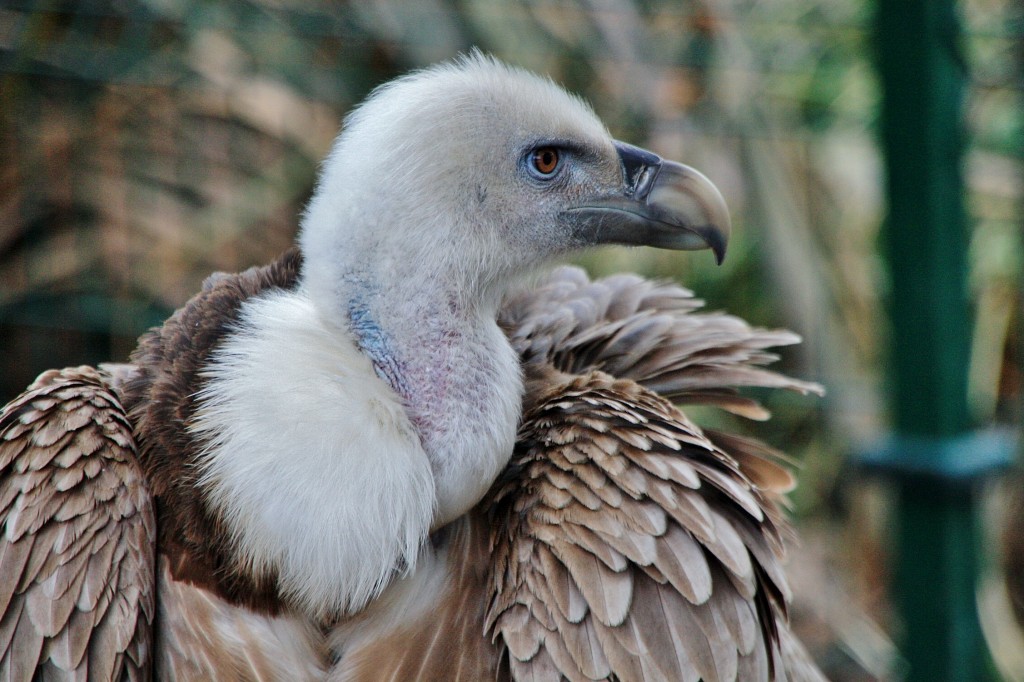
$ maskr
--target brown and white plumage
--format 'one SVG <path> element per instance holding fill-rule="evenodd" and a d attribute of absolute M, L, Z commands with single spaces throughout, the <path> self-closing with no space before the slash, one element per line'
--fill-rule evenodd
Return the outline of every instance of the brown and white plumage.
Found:
<path fill-rule="evenodd" d="M 816 393 L 820 388 L 764 369 L 775 357 L 765 349 L 798 341 L 789 332 L 754 329 L 730 315 L 695 313 L 701 304 L 682 288 L 623 275 L 592 282 L 578 269 L 562 268 L 535 287 L 507 301 L 500 319 L 527 367 L 527 400 L 512 462 L 478 508 L 434 538 L 448 586 L 429 608 L 354 644 L 332 680 L 442 679 L 453 664 L 452 655 L 471 673 L 450 679 L 583 680 L 824 680 L 791 633 L 785 615 L 790 591 L 782 572 L 783 538 L 789 531 L 778 504 L 793 480 L 777 462 L 782 456 L 757 441 L 730 434 L 703 431 L 670 402 L 646 387 L 654 384 L 680 402 L 716 405 L 763 420 L 767 412 L 734 388 L 759 385 Z M 479 648 L 481 627 L 494 646 Z"/>
<path fill-rule="evenodd" d="M 301 245 L 264 268 L 211 277 L 193 299 L 140 342 L 130 365 L 49 373 L 0 415 L 1 596 L 11 593 L 0 620 L 1 675 L 30 680 L 36 671 L 71 678 L 394 680 L 483 679 L 814 679 L 785 623 L 786 586 L 780 567 L 783 527 L 776 494 L 791 482 L 765 447 L 736 436 L 702 431 L 668 401 L 703 402 L 758 419 L 767 415 L 735 387 L 815 388 L 765 370 L 767 347 L 796 341 L 789 333 L 753 330 L 735 317 L 695 313 L 698 304 L 682 289 L 623 276 L 591 283 L 577 270 L 563 269 L 517 294 L 518 278 L 552 255 L 603 242 L 723 250 L 729 222 L 718 191 L 695 171 L 611 139 L 592 111 L 550 83 L 476 55 L 388 84 L 349 118 L 303 222 Z M 436 139 L 471 141 L 438 164 Z"/>
<path fill-rule="evenodd" d="M 784 528 L 776 497 L 791 481 L 764 446 L 736 436 L 703 432 L 648 384 L 684 403 L 710 402 L 747 415 L 763 416 L 752 402 L 732 390 L 739 385 L 815 389 L 764 369 L 767 347 L 795 342 L 793 334 L 755 329 L 728 315 L 695 313 L 699 303 L 680 288 L 623 276 L 590 283 L 579 270 L 561 269 L 530 290 L 506 301 L 500 320 L 527 368 L 528 400 L 514 458 L 491 492 L 470 514 L 434 534 L 434 547 L 450 593 L 415 617 L 373 636 L 371 646 L 350 643 L 333 679 L 378 679 L 388 664 L 397 666 L 392 679 L 468 679 L 515 674 L 515 679 L 554 679 L 543 672 L 554 670 L 575 679 L 687 679 L 766 679 L 769 668 L 802 665 L 787 658 L 793 645 L 785 623 L 786 584 L 780 566 Z M 117 611 L 139 630 L 124 665 L 147 664 L 153 604 L 152 516 L 126 415 L 109 375 L 87 368 L 48 373 L 4 413 L 4 491 L 15 509 L 32 509 L 28 496 L 11 492 L 41 488 L 19 482 L 36 470 L 38 481 L 53 482 L 49 511 L 33 515 L 33 548 L 67 532 L 57 521 L 68 515 L 56 491 L 76 481 L 88 503 L 80 514 L 106 533 L 107 517 L 123 525 L 123 579 L 109 584 L 126 603 Z M 222 666 L 232 671 L 221 679 L 252 679 L 286 660 L 292 676 L 317 680 L 329 667 L 328 639 L 309 624 L 277 614 L 254 617 L 212 592 L 216 576 L 193 564 L 181 566 L 178 580 L 162 560 L 165 631 L 161 653 L 180 679 L 203 679 Z M 194 327 L 204 301 L 223 308 L 264 288 L 295 286 L 298 258 L 291 253 L 272 267 L 215 279 L 163 332 L 169 335 Z M 62 657 L 63 646 L 48 641 L 34 648 L 11 644 L 7 656 L 39 653 L 35 660 L 73 667 L 83 656 Z M 187 417 L 189 395 L 167 388 L 162 398 L 138 406 Z M 360 632 L 387 604 L 376 604 L 337 629 Z M 6 537 L 24 542 L 26 512 L 6 515 Z M 1 561 L 5 577 L 28 553 L 5 548 Z M 116 464 L 89 469 L 84 453 L 64 462 L 67 452 L 93 453 Z M 91 641 L 93 620 L 78 634 L 90 657 L 104 644 Z M 110 580 L 111 573 L 79 570 L 78 579 Z M 93 496 L 124 508 L 112 516 Z M 72 549 L 54 563 L 71 564 L 79 554 Z M 194 534 L 211 527 L 193 518 Z M 793 679 L 816 679 L 811 675 L 787 670 Z M 52 574 L 37 568 L 39 586 Z M 148 474 L 159 490 L 161 473 Z M 21 624 L 18 637 L 34 633 Z M 171 528 L 184 521 L 163 518 Z"/>

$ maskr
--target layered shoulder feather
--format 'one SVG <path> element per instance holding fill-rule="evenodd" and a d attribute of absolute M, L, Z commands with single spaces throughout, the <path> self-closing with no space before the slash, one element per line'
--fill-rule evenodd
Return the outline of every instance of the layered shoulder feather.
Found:
<path fill-rule="evenodd" d="M 729 314 L 697 313 L 701 303 L 683 288 L 626 275 L 592 282 L 577 268 L 560 268 L 535 289 L 510 299 L 501 320 L 526 365 L 529 391 L 515 456 L 486 503 L 492 529 L 493 598 L 486 625 L 496 641 L 506 646 L 514 679 L 726 680 L 823 679 L 788 630 L 786 610 L 789 592 L 782 566 L 786 525 L 779 507 L 780 495 L 793 484 L 789 473 L 777 464 L 782 455 L 752 439 L 699 429 L 673 402 L 715 405 L 748 418 L 765 419 L 769 414 L 756 402 L 737 393 L 737 388 L 755 386 L 818 392 L 820 387 L 764 369 L 776 356 L 765 349 L 799 341 L 790 332 L 755 329 Z"/>
<path fill-rule="evenodd" d="M 701 303 L 683 288 L 624 275 L 592 282 L 578 269 L 562 267 L 532 291 L 510 299 L 501 319 L 527 368 L 529 395 L 513 461 L 487 503 L 494 552 L 493 599 L 486 624 L 496 641 L 506 646 L 514 679 L 726 680 L 823 679 L 788 630 L 786 608 L 789 592 L 782 566 L 786 525 L 779 507 L 780 495 L 792 485 L 790 474 L 777 463 L 782 455 L 752 439 L 701 429 L 671 402 L 711 404 L 757 420 L 769 415 L 758 403 L 737 393 L 739 387 L 762 386 L 817 393 L 821 388 L 763 368 L 776 357 L 765 349 L 798 341 L 790 332 L 754 329 L 735 316 L 696 313 Z"/>
<path fill-rule="evenodd" d="M 154 567 L 155 526 L 153 508 L 136 459 L 136 442 L 114 385 L 131 370 L 119 367 L 112 373 L 86 367 L 47 372 L 0 413 L 0 614 L 0 678 L 17 680 L 60 678 L 110 680 L 150 679 L 151 671 L 155 590 Z"/>
<path fill-rule="evenodd" d="M 502 309 L 499 320 L 528 369 L 552 368 L 564 373 L 580 375 L 597 370 L 620 379 L 631 380 L 677 404 L 697 403 L 718 406 L 744 417 L 761 420 L 770 416 L 757 402 L 738 393 L 737 388 L 752 387 L 784 388 L 805 393 L 821 393 L 821 387 L 764 369 L 779 357 L 767 349 L 799 343 L 801 337 L 789 331 L 751 328 L 744 320 L 726 313 L 700 313 L 703 302 L 686 289 L 674 283 L 648 280 L 632 274 L 621 274 L 593 281 L 578 267 L 560 267 L 534 286 L 509 297 Z"/>

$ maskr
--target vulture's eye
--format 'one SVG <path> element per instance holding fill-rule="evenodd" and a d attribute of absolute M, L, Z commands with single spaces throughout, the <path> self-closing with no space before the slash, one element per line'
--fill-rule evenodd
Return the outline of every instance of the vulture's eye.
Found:
<path fill-rule="evenodd" d="M 529 157 L 529 165 L 536 176 L 540 178 L 545 179 L 552 177 L 558 169 L 560 160 L 559 150 L 554 147 L 541 147 L 534 150 Z"/>

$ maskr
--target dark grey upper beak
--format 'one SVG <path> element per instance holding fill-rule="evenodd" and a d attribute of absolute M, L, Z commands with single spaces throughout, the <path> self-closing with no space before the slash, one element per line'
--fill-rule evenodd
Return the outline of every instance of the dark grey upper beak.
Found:
<path fill-rule="evenodd" d="M 731 226 L 727 207 L 718 189 L 701 173 L 690 167 L 664 159 L 646 150 L 621 142 L 615 142 L 622 166 L 624 186 L 612 195 L 590 198 L 570 210 L 578 221 L 577 227 L 583 237 L 594 243 L 611 243 L 688 250 L 711 248 L 719 264 L 723 261 Z"/>

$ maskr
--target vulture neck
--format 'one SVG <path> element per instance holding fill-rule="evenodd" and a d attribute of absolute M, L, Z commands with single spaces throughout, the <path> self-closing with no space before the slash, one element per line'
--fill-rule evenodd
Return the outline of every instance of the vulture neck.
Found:
<path fill-rule="evenodd" d="M 437 487 L 438 513 L 433 527 L 439 527 L 469 510 L 483 495 L 511 455 L 521 405 L 522 383 L 518 359 L 495 320 L 501 295 L 487 287 L 479 297 L 464 294 L 482 288 L 453 286 L 445 277 L 406 276 L 385 285 L 363 273 L 351 273 L 343 278 L 342 297 L 347 323 L 359 348 L 371 361 L 379 378 L 396 391 L 431 463 Z"/>

